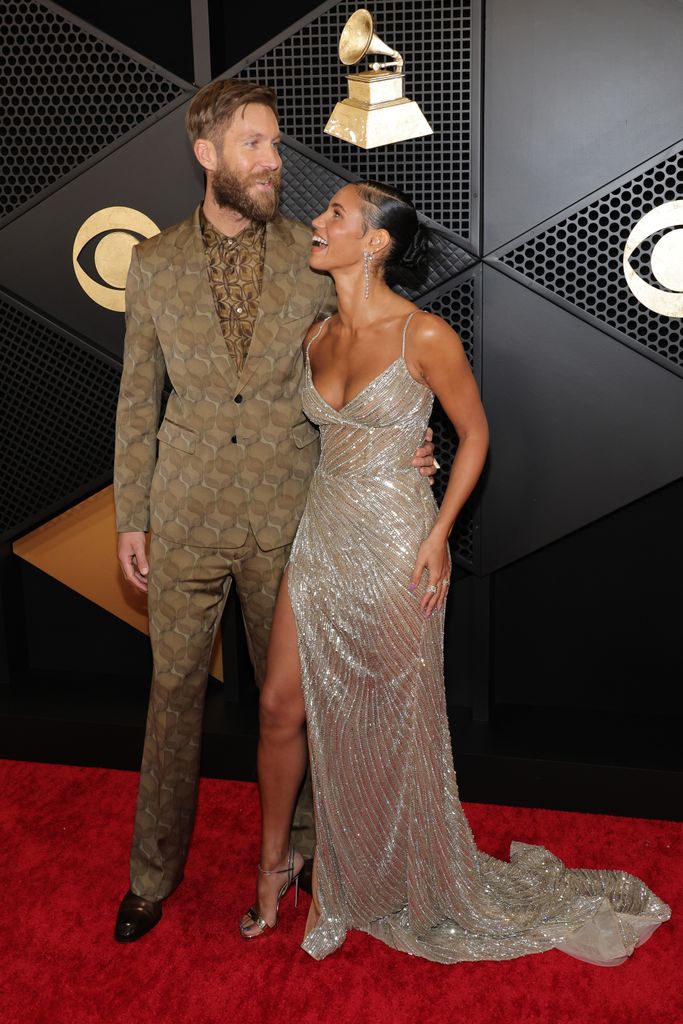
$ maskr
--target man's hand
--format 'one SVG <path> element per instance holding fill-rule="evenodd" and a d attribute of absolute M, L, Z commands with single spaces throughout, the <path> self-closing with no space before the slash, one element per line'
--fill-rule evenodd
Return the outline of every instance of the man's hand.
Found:
<path fill-rule="evenodd" d="M 439 466 L 433 456 L 434 450 L 434 446 L 432 442 L 433 434 L 432 429 L 428 427 L 425 433 L 425 438 L 422 445 L 417 449 L 411 464 L 413 466 L 419 468 L 420 474 L 429 478 L 430 485 L 433 486 L 434 481 L 433 478 L 436 473 Z"/>
<path fill-rule="evenodd" d="M 143 531 L 121 532 L 118 537 L 117 553 L 125 578 L 138 589 L 146 593 L 148 588 L 147 578 L 149 569 L 146 553 L 146 535 Z"/>

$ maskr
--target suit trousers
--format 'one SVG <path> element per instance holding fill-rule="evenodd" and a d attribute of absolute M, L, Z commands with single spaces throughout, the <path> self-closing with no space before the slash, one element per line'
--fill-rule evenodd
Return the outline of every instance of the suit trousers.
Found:
<path fill-rule="evenodd" d="M 236 549 L 191 548 L 170 543 L 160 536 L 152 535 L 149 554 L 148 602 L 153 672 L 131 853 L 131 887 L 136 894 L 153 901 L 166 898 L 182 879 L 196 811 L 203 712 L 210 659 L 223 608 L 234 579 L 244 619 L 250 655 L 259 689 L 264 679 L 267 645 L 276 596 L 291 546 L 262 551 L 251 531 L 244 545 Z M 294 830 L 300 833 L 298 844 L 312 854 L 314 839 L 310 780 L 307 776 L 295 814 Z"/>

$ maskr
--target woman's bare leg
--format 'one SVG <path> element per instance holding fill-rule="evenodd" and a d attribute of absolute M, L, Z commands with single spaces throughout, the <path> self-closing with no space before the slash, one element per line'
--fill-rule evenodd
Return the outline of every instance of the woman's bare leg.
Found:
<path fill-rule="evenodd" d="M 260 730 L 257 759 L 262 827 L 260 865 L 267 871 L 286 867 L 292 821 L 296 798 L 305 774 L 307 761 L 304 702 L 302 693 L 295 621 L 288 593 L 286 570 L 278 593 L 268 647 L 265 681 L 260 695 L 259 726 Z M 271 926 L 275 924 L 277 895 L 287 877 L 286 873 L 266 875 L 258 871 L 256 909 L 259 916 Z M 241 923 L 243 934 L 256 937 L 261 931 L 246 914 Z M 298 873 L 303 863 L 303 855 L 294 852 L 294 874 Z"/>
<path fill-rule="evenodd" d="M 312 871 L 312 898 L 305 926 L 304 939 L 308 934 L 317 924 L 320 913 L 320 908 L 317 896 L 317 851 L 314 852 Z"/>

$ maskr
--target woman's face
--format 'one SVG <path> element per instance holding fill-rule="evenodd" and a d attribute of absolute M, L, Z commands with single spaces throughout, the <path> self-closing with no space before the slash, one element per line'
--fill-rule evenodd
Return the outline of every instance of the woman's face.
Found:
<path fill-rule="evenodd" d="M 364 248 L 367 248 L 367 233 L 363 218 L 363 204 L 355 185 L 349 184 L 340 189 L 331 199 L 326 210 L 312 221 L 313 235 L 310 263 L 312 268 L 329 271 L 352 266 L 362 261 Z"/>

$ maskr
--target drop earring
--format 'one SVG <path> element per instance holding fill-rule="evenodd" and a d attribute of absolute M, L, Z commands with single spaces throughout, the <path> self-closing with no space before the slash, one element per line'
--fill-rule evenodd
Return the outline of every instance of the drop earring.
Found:
<path fill-rule="evenodd" d="M 370 263 L 373 258 L 373 254 L 365 250 L 363 254 L 364 262 L 364 298 L 366 301 L 369 297 L 370 275 Z"/>

